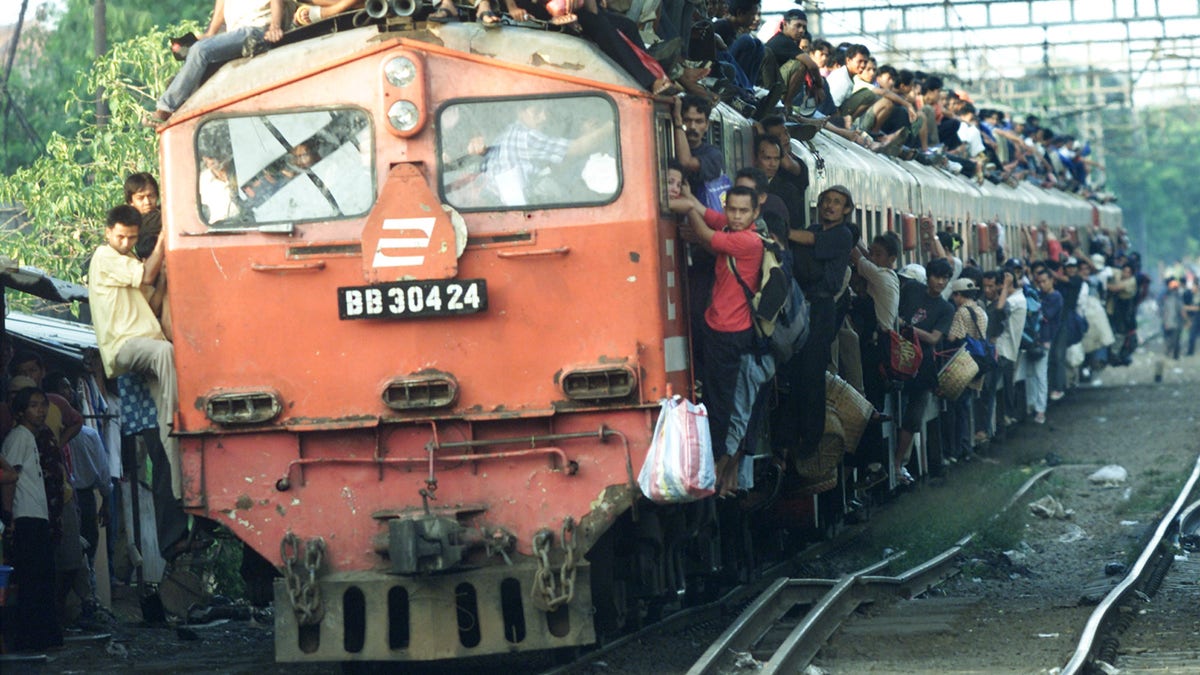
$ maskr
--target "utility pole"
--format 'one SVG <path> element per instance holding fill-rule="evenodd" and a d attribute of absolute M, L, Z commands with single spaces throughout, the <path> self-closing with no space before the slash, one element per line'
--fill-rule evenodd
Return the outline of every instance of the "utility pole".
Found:
<path fill-rule="evenodd" d="M 99 59 L 107 50 L 106 1 L 107 0 L 94 0 L 94 44 L 94 58 Z M 109 115 L 109 111 L 105 98 L 105 92 L 103 88 L 98 88 L 96 96 L 96 114 L 97 126 L 105 126 Z"/>

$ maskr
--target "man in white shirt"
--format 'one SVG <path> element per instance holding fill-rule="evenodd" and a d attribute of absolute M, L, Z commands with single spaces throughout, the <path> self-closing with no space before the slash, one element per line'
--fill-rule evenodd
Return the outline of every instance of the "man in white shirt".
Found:
<path fill-rule="evenodd" d="M 978 121 L 975 108 L 973 104 L 965 102 L 958 112 L 958 117 L 961 123 L 958 129 L 958 135 L 962 145 L 957 149 L 965 158 L 974 162 L 975 166 L 974 176 L 978 182 L 982 183 L 984 176 L 983 174 L 985 151 L 982 135 L 978 127 Z"/>
<path fill-rule="evenodd" d="M 1001 277 L 1002 281 L 999 287 L 995 289 L 996 299 L 991 301 L 995 309 L 1002 311 L 1005 318 L 1004 328 L 995 343 L 998 360 L 998 371 L 1003 381 L 1003 412 L 1005 425 L 1015 422 L 1014 413 L 1021 408 L 1013 379 L 1020 348 L 1021 338 L 1026 324 L 1027 304 L 1022 286 L 1016 278 L 1017 271 L 1006 265 Z M 985 293 L 988 293 L 988 283 L 985 278 Z"/>
<path fill-rule="evenodd" d="M 166 121 L 199 86 L 209 66 L 219 65 L 243 55 L 243 46 L 248 38 L 262 39 L 271 43 L 277 42 L 282 38 L 283 14 L 283 0 L 216 0 L 213 15 L 207 30 L 201 38 L 189 48 L 184 64 L 158 102 L 154 116 L 158 121 Z"/>

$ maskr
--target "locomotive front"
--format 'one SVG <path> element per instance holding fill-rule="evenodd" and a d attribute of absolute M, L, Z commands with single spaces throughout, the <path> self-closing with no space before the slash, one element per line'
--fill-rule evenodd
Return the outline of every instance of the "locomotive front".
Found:
<path fill-rule="evenodd" d="M 223 524 L 285 573 L 276 584 L 276 658 L 287 661 L 430 660 L 579 645 L 595 641 L 586 552 L 639 495 L 632 473 L 644 458 L 658 398 L 691 386 L 675 229 L 661 217 L 657 157 L 665 157 L 671 122 L 615 68 L 572 37 L 524 31 L 519 41 L 465 25 L 387 33 L 369 27 L 326 35 L 223 67 L 161 132 L 169 288 L 182 408 L 174 427 L 181 440 L 185 508 Z M 542 155 L 513 160 L 505 148 L 531 138 L 542 144 Z M 586 81 L 573 74 L 580 58 L 591 59 Z"/>

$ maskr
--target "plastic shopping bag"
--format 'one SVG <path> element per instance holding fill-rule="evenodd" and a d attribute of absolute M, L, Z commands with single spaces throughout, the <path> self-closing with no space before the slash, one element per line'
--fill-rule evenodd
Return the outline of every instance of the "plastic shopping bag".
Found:
<path fill-rule="evenodd" d="M 678 396 L 663 400 L 651 444 L 638 478 L 640 489 L 651 500 L 658 503 L 676 503 L 693 501 L 715 494 L 715 471 L 707 413 L 703 404 L 696 405 Z"/>

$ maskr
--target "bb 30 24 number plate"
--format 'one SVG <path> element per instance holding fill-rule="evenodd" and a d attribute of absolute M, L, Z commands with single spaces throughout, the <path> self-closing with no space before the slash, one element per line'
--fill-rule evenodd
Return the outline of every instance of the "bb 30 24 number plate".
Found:
<path fill-rule="evenodd" d="M 487 310 L 487 294 L 486 281 L 482 279 L 406 281 L 367 286 L 342 287 L 338 289 L 339 318 L 343 320 L 364 319 L 398 319 L 461 315 L 479 313 Z"/>

